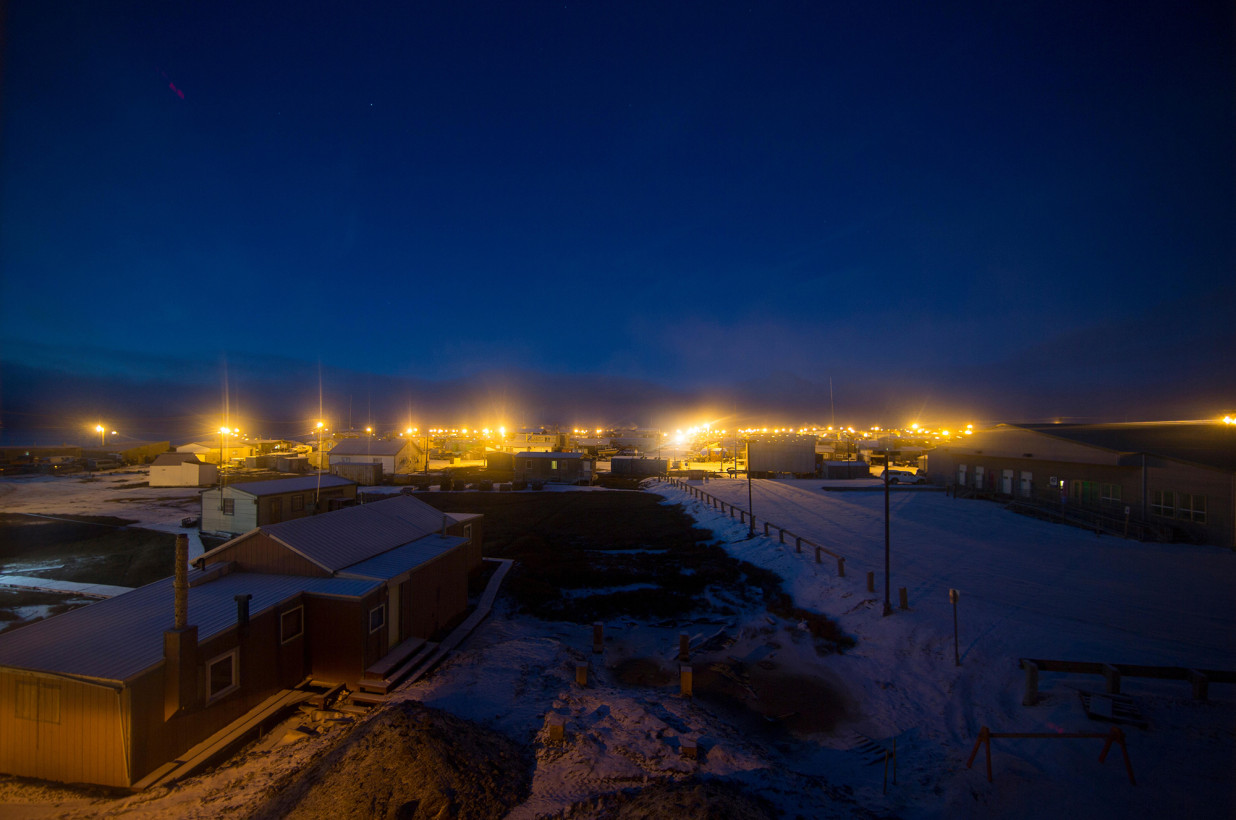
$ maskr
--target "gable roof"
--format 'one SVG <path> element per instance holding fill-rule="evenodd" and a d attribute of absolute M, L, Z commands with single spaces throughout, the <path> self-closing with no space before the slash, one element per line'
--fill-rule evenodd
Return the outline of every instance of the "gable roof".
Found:
<path fill-rule="evenodd" d="M 316 490 L 319 486 L 324 489 L 357 484 L 357 483 L 338 476 L 318 475 L 253 482 L 243 482 L 228 485 L 228 488 L 257 497 L 295 492 Z"/>
<path fill-rule="evenodd" d="M 337 572 L 440 531 L 445 520 L 457 520 L 410 496 L 400 495 L 388 499 L 317 515 L 259 527 L 260 531 L 330 572 Z"/>
<path fill-rule="evenodd" d="M 400 439 L 386 440 L 358 439 L 344 439 L 338 442 L 330 451 L 331 456 L 345 455 L 358 456 L 368 455 L 375 456 L 396 456 L 407 446 L 414 443 L 409 440 Z"/>
<path fill-rule="evenodd" d="M 467 542 L 465 538 L 458 536 L 442 536 L 438 534 L 431 534 L 358 563 L 348 566 L 341 572 L 340 577 L 373 579 L 384 581 L 388 581 L 426 563 Z"/>
<path fill-rule="evenodd" d="M 163 632 L 174 627 L 174 579 L 170 578 L 10 631 L 0 633 L 0 666 L 69 675 L 98 680 L 122 682 L 163 661 Z M 236 625 L 237 609 L 235 594 L 251 594 L 250 611 L 252 617 L 303 594 L 351 598 L 363 597 L 382 582 L 361 578 L 325 578 L 244 573 L 231 573 L 190 588 L 188 598 L 188 623 L 198 627 L 198 645 Z M 189 576 L 191 586 L 204 575 L 201 571 L 191 570 Z"/>
<path fill-rule="evenodd" d="M 1007 426 L 1024 429 L 1080 444 L 1122 453 L 1141 453 L 1188 462 L 1227 471 L 1236 471 L 1236 432 L 1227 425 L 1211 422 L 1164 422 L 1160 423 L 1094 424 L 1024 424 Z"/>
<path fill-rule="evenodd" d="M 183 463 L 198 464 L 203 463 L 198 459 L 196 454 L 186 452 L 184 453 L 166 453 L 158 455 L 152 463 L 152 466 L 178 466 Z"/>

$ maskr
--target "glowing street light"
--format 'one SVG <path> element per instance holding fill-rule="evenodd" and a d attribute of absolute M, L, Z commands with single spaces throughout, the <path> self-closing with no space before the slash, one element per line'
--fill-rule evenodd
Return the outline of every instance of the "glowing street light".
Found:
<path fill-rule="evenodd" d="M 101 447 L 105 445 L 105 428 L 101 425 L 96 425 L 95 429 L 100 435 L 100 441 Z"/>

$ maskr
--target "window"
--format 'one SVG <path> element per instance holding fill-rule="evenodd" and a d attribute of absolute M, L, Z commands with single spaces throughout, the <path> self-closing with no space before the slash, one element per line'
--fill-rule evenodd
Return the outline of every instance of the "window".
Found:
<path fill-rule="evenodd" d="M 291 510 L 295 512 L 304 511 L 304 496 L 300 494 L 291 496 Z"/>
<path fill-rule="evenodd" d="M 472 538 L 472 524 L 465 524 L 463 529 L 464 531 L 464 537 L 470 542 Z"/>
<path fill-rule="evenodd" d="M 234 510 L 235 500 L 228 498 L 222 500 L 222 511 L 224 515 L 234 515 Z"/>
<path fill-rule="evenodd" d="M 558 468 L 558 461 L 556 460 L 551 460 L 551 470 L 557 470 Z"/>
<path fill-rule="evenodd" d="M 15 718 L 57 724 L 60 720 L 60 686 L 56 684 L 32 681 L 18 681 L 16 685 Z"/>
<path fill-rule="evenodd" d="M 1153 515 L 1172 517 L 1175 513 L 1175 497 L 1173 492 L 1154 490 L 1151 495 L 1150 513 Z"/>
<path fill-rule="evenodd" d="M 1199 495 L 1193 495 L 1180 493 L 1176 509 L 1176 517 L 1180 519 L 1189 520 L 1200 523 L 1206 523 L 1206 507 L 1205 496 Z"/>
<path fill-rule="evenodd" d="M 1119 504 L 1122 499 L 1122 490 L 1121 485 L 1104 483 L 1100 485 L 1100 501 L 1106 503 Z"/>
<path fill-rule="evenodd" d="M 301 636 L 304 630 L 304 624 L 303 605 L 283 612 L 280 618 L 281 642 L 286 643 Z"/>
<path fill-rule="evenodd" d="M 234 649 L 209 661 L 207 665 L 207 703 L 214 701 L 227 695 L 239 688 L 237 663 L 238 659 L 238 651 Z"/>
<path fill-rule="evenodd" d="M 381 629 L 385 626 L 385 604 L 380 604 L 369 611 L 369 632 L 373 633 Z"/>
<path fill-rule="evenodd" d="M 526 468 L 530 470 L 533 469 L 534 464 L 534 460 L 527 460 L 526 464 Z"/>

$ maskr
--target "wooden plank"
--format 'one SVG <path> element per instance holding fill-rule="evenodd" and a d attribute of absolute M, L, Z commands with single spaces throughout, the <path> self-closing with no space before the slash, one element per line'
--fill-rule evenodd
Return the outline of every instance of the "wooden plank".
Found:
<path fill-rule="evenodd" d="M 389 672 L 403 663 L 408 657 L 421 649 L 426 642 L 424 638 L 412 637 L 398 645 L 366 670 L 366 675 L 372 678 L 386 678 Z"/>
<path fill-rule="evenodd" d="M 290 690 L 284 690 L 270 697 L 238 719 L 193 747 L 180 756 L 144 778 L 132 787 L 139 791 L 152 786 L 182 778 L 221 755 L 255 729 L 264 721 L 286 708 L 311 699 L 313 693 Z M 175 767 L 168 772 L 168 765 Z"/>

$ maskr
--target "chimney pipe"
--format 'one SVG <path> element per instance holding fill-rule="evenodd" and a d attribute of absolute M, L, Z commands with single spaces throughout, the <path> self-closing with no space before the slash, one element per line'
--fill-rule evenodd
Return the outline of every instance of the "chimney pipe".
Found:
<path fill-rule="evenodd" d="M 239 628 L 243 629 L 247 627 L 249 623 L 249 602 L 252 597 L 252 594 L 238 594 L 233 597 L 237 604 L 237 623 Z"/>
<path fill-rule="evenodd" d="M 187 535 L 182 533 L 176 535 L 175 548 L 174 605 L 174 629 L 179 630 L 185 629 L 187 625 L 188 595 L 188 540 Z"/>

